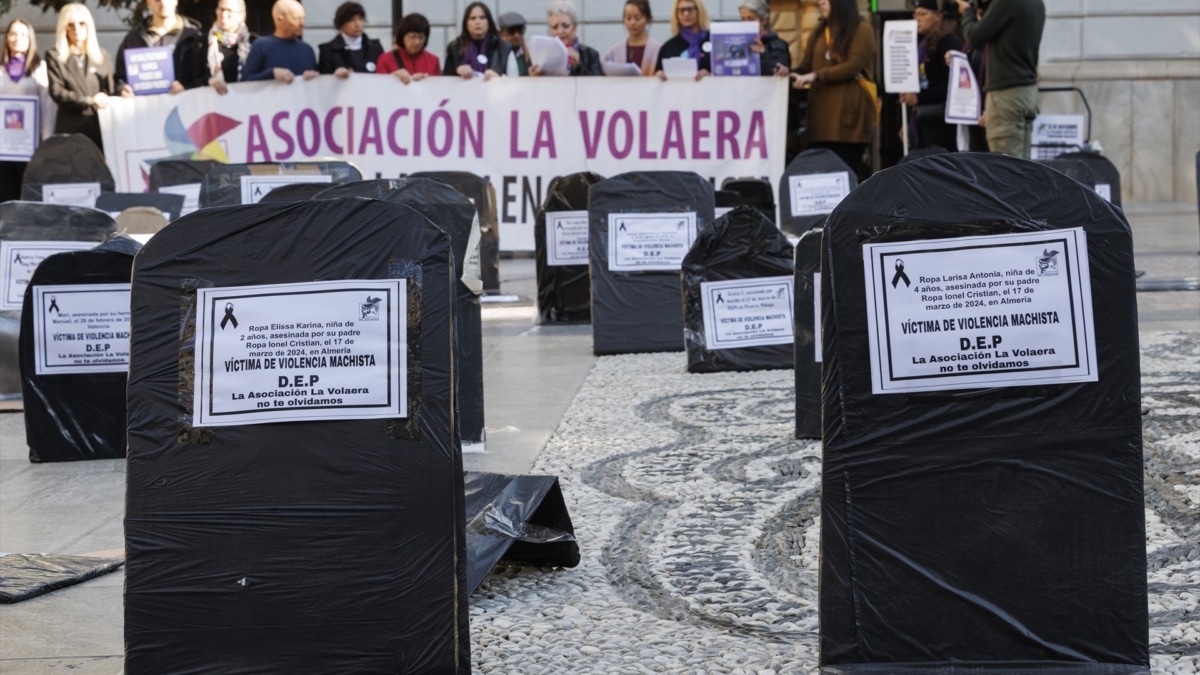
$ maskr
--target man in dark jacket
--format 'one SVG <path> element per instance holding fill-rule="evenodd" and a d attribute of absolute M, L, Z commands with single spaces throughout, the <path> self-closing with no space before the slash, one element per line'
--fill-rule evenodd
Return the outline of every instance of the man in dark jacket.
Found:
<path fill-rule="evenodd" d="M 986 98 L 984 107 L 987 139 L 990 151 L 1029 159 L 1033 122 L 1038 112 L 1037 72 L 1040 45 L 1046 16 L 1044 0 L 990 0 L 983 11 L 965 0 L 957 0 L 963 19 L 962 27 L 965 40 L 975 49 L 987 48 L 985 89 Z"/>
<path fill-rule="evenodd" d="M 151 47 L 173 46 L 172 60 L 174 78 L 170 85 L 170 93 L 174 94 L 189 89 L 204 85 L 207 81 L 205 62 L 205 44 L 197 23 L 177 13 L 177 0 L 145 0 L 151 14 L 127 34 L 118 49 L 115 61 L 115 77 L 119 88 L 130 82 L 130 74 L 127 70 L 126 57 L 127 50 Z"/>
<path fill-rule="evenodd" d="M 357 2 L 349 1 L 341 4 L 335 12 L 334 24 L 340 33 L 330 41 L 319 45 L 318 72 L 322 74 L 334 74 L 340 77 L 346 77 L 352 72 L 375 72 L 377 61 L 384 51 L 380 42 L 365 35 L 364 30 L 366 20 L 364 7 Z"/>
<path fill-rule="evenodd" d="M 290 84 L 296 75 L 308 81 L 318 76 L 316 59 L 311 47 L 301 39 L 305 25 L 305 9 L 297 0 L 278 0 L 273 4 L 272 13 L 275 30 L 273 35 L 261 37 L 253 43 L 241 72 L 240 81 L 256 81 L 273 79 Z"/>

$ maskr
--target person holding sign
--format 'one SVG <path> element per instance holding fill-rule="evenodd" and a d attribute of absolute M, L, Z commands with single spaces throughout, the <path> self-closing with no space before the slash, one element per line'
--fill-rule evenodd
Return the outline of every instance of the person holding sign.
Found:
<path fill-rule="evenodd" d="M 119 86 L 115 77 L 112 56 L 98 44 L 92 17 L 86 6 L 77 2 L 62 6 L 57 22 L 55 46 L 46 57 L 49 92 L 57 107 L 55 133 L 79 133 L 85 135 L 103 150 L 97 110 L 106 107 L 110 96 L 132 97 L 133 92 L 127 85 Z"/>
<path fill-rule="evenodd" d="M 750 46 L 751 51 L 759 55 L 760 63 L 760 76 L 774 76 L 777 65 L 782 65 L 790 70 L 791 62 L 791 55 L 787 44 L 776 33 L 769 31 L 770 13 L 770 8 L 766 0 L 743 0 L 738 6 L 739 18 L 745 22 L 754 21 L 760 25 L 759 36 Z"/>
<path fill-rule="evenodd" d="M 567 51 L 568 70 L 567 74 L 573 76 L 603 76 L 600 55 L 596 50 L 581 44 L 577 37 L 578 19 L 578 12 L 571 0 L 553 0 L 547 8 L 547 19 L 552 36 L 562 42 Z M 539 76 L 543 74 L 537 64 L 532 64 L 529 70 L 529 76 Z"/>
<path fill-rule="evenodd" d="M 864 180 L 870 172 L 863 158 L 877 119 L 874 97 L 867 91 L 875 88 L 868 76 L 876 57 L 877 45 L 871 26 L 860 18 L 856 0 L 818 0 L 821 17 L 809 40 L 799 69 L 802 74 L 790 73 L 794 88 L 811 87 L 808 99 L 808 147 L 813 148 L 827 148 L 834 152 Z"/>
<path fill-rule="evenodd" d="M 603 61 L 607 63 L 625 63 L 637 65 L 645 76 L 653 75 L 661 43 L 648 35 L 648 25 L 653 20 L 649 0 L 627 0 L 624 6 L 623 21 L 628 34 L 627 40 L 612 46 L 604 55 Z"/>
<path fill-rule="evenodd" d="M 655 75 L 662 80 L 666 79 L 663 67 L 663 60 L 669 58 L 686 57 L 697 61 L 697 72 L 695 77 L 697 81 L 711 73 L 711 40 L 709 30 L 709 15 L 702 0 L 675 0 L 671 20 L 671 25 L 674 36 L 661 46 L 655 68 Z"/>
<path fill-rule="evenodd" d="M 311 47 L 301 39 L 305 25 L 305 9 L 297 0 L 277 0 L 272 9 L 275 30 L 273 35 L 260 38 L 253 43 L 242 71 L 241 81 L 256 81 L 272 79 L 285 83 L 292 83 L 296 76 L 302 76 L 304 80 L 310 80 L 318 76 L 316 59 Z"/>
<path fill-rule="evenodd" d="M 405 84 L 431 76 L 441 75 L 441 65 L 438 57 L 426 49 L 430 32 L 430 24 L 424 15 L 416 13 L 404 16 L 394 31 L 394 50 L 383 54 L 378 58 L 376 72 L 380 74 L 391 74 Z"/>
<path fill-rule="evenodd" d="M 208 83 L 218 93 L 224 95 L 227 91 L 226 83 L 237 82 L 250 51 L 251 45 L 258 37 L 250 31 L 245 23 L 246 9 L 244 0 L 219 0 L 216 12 L 216 19 L 209 33 L 207 52 L 207 65 L 210 76 Z"/>
<path fill-rule="evenodd" d="M 54 129 L 54 107 L 49 95 L 45 63 L 39 57 L 33 28 L 28 22 L 16 18 L 7 28 L 0 58 L 6 71 L 0 78 L 0 107 L 3 111 L 6 133 L 37 130 L 37 135 L 28 138 L 27 145 L 31 155 L 37 143 L 52 134 Z M 0 161 L 0 202 L 19 199 L 26 161 Z M 18 155 L 6 142 L 0 145 L 0 156 L 5 157 Z M 4 97 L 26 97 L 22 99 L 10 99 L 14 103 L 7 105 Z"/>
<path fill-rule="evenodd" d="M 913 123 L 916 138 L 911 147 L 920 148 L 938 147 L 953 152 L 957 147 L 957 132 L 954 126 L 945 123 L 945 107 L 950 74 L 947 52 L 962 50 L 962 41 L 956 33 L 958 23 L 957 7 L 948 0 L 915 0 L 914 15 L 918 29 L 918 58 L 921 92 L 898 94 L 901 104 L 916 108 Z M 967 89 L 971 85 L 968 78 Z"/>
<path fill-rule="evenodd" d="M 144 0 L 151 14 L 144 18 L 138 26 L 129 31 L 119 46 L 115 66 L 115 77 L 120 86 L 128 84 L 134 93 L 177 93 L 206 84 L 207 80 L 204 64 L 204 42 L 196 22 L 177 13 L 178 0 Z M 148 58 L 156 55 L 151 50 L 162 52 L 161 59 Z M 169 75 L 171 79 L 158 83 L 162 75 Z"/>
<path fill-rule="evenodd" d="M 335 12 L 334 25 L 340 33 L 330 41 L 319 45 L 318 72 L 344 78 L 349 76 L 351 72 L 376 72 L 377 62 L 384 52 L 378 40 L 372 39 L 365 35 L 365 9 L 357 2 L 349 1 L 341 4 Z"/>
<path fill-rule="evenodd" d="M 472 1 L 464 13 L 461 34 L 447 46 L 443 74 L 449 76 L 456 75 L 465 79 L 481 77 L 486 81 L 502 75 L 518 76 L 519 72 L 516 59 L 508 42 L 501 38 L 491 13 L 486 4 Z"/>

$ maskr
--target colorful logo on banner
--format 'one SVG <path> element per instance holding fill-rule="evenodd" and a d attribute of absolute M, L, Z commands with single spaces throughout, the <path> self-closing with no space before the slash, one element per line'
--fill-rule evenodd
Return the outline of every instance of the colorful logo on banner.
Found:
<path fill-rule="evenodd" d="M 169 113 L 164 125 L 163 136 L 169 158 L 196 160 L 208 159 L 230 164 L 225 148 L 218 142 L 221 136 L 243 123 L 222 114 L 212 112 L 204 114 L 189 126 L 185 127 L 177 106 Z M 144 160 L 140 165 L 143 182 L 149 185 L 149 165 Z"/>

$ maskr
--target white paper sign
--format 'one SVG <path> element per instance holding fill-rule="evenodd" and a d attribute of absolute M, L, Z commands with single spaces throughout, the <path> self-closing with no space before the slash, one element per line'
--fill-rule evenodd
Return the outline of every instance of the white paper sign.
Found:
<path fill-rule="evenodd" d="M 40 123 L 39 98 L 29 96 L 7 96 L 0 96 L 0 114 L 3 118 L 3 123 L 0 127 L 0 161 L 14 161 L 27 162 L 36 150 L 40 136 L 39 121 Z"/>
<path fill-rule="evenodd" d="M 822 354 L 823 344 L 822 340 L 821 297 L 821 273 L 816 271 L 813 275 L 814 301 L 814 320 L 813 327 L 815 356 L 814 361 L 818 363 L 822 362 Z"/>
<path fill-rule="evenodd" d="M 1085 143 L 1085 119 L 1083 115 L 1067 114 L 1046 114 L 1037 116 L 1034 121 L 1031 139 L 1033 159 L 1052 159 L 1063 153 L 1077 150 Z"/>
<path fill-rule="evenodd" d="M 0 242 L 0 287 L 4 295 L 0 298 L 0 311 L 21 311 L 25 290 L 36 268 L 43 260 L 51 255 L 66 251 L 91 249 L 100 244 L 94 241 L 17 241 L 5 240 Z"/>
<path fill-rule="evenodd" d="M 1107 201 L 1112 202 L 1112 194 L 1111 185 L 1107 183 L 1099 183 L 1094 186 L 1095 192 Z"/>
<path fill-rule="evenodd" d="M 546 212 L 546 238 L 547 266 L 587 265 L 589 256 L 588 240 L 589 232 L 589 215 L 587 210 Z"/>
<path fill-rule="evenodd" d="M 701 283 L 701 298 L 705 329 L 705 345 L 708 350 L 787 344 L 793 343 L 793 322 L 794 278 L 790 276 L 780 276 Z"/>
<path fill-rule="evenodd" d="M 526 40 L 530 61 L 540 69 L 547 76 L 565 76 L 569 74 L 569 56 L 565 46 L 561 41 L 554 37 L 535 35 Z"/>
<path fill-rule="evenodd" d="M 694 79 L 698 73 L 698 60 L 688 57 L 671 57 L 662 59 L 662 68 L 664 75 L 667 79 L 676 79 L 689 80 Z"/>
<path fill-rule="evenodd" d="M 306 174 L 291 174 L 287 175 L 249 175 L 240 177 L 241 185 L 241 204 L 256 204 L 272 190 L 281 186 L 302 183 L 332 183 L 332 176 L 328 175 Z"/>
<path fill-rule="evenodd" d="M 829 214 L 850 192 L 850 177 L 848 172 L 827 173 L 790 176 L 788 181 L 791 198 L 791 213 L 793 217 Z"/>
<path fill-rule="evenodd" d="M 46 184 L 42 187 L 42 203 L 87 207 L 93 208 L 96 200 L 101 192 L 101 185 L 97 182 L 90 183 Z"/>
<path fill-rule="evenodd" d="M 1086 237 L 1082 227 L 1052 231 L 863 245 L 873 392 L 880 394 L 1098 381 Z"/>
<path fill-rule="evenodd" d="M 609 270 L 615 272 L 660 271 L 677 271 L 681 269 L 682 261 L 695 239 L 696 231 L 696 214 L 692 212 L 677 212 L 673 213 L 609 213 Z"/>
<path fill-rule="evenodd" d="M 195 369 L 194 422 L 195 426 L 224 426 L 275 422 L 360 419 L 406 417 L 407 409 L 406 279 L 386 280 L 356 280 L 198 289 Z"/>
<path fill-rule="evenodd" d="M 950 76 L 944 113 L 944 121 L 948 124 L 977 125 L 982 112 L 980 89 L 966 55 L 961 52 L 951 51 Z"/>
<path fill-rule="evenodd" d="M 164 193 L 181 195 L 185 198 L 180 214 L 181 217 L 189 214 L 199 209 L 200 182 L 168 186 L 160 186 L 157 192 Z"/>
<path fill-rule="evenodd" d="M 130 351 L 130 284 L 93 284 L 85 285 L 36 286 L 33 290 L 33 313 L 35 372 L 39 375 L 80 374 L 127 371 Z"/>
<path fill-rule="evenodd" d="M 920 76 L 917 45 L 918 29 L 916 20 L 885 21 L 883 31 L 884 83 L 885 93 L 920 93 Z"/>

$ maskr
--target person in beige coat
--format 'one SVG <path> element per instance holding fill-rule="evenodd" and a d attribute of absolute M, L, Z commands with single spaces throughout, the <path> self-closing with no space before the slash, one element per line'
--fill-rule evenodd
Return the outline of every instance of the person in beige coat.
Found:
<path fill-rule="evenodd" d="M 627 0 L 624 6 L 623 20 L 628 34 L 627 40 L 613 45 L 603 56 L 603 62 L 622 63 L 633 63 L 641 68 L 643 76 L 650 76 L 654 74 L 661 43 L 650 36 L 648 31 L 652 16 L 649 0 Z"/>

